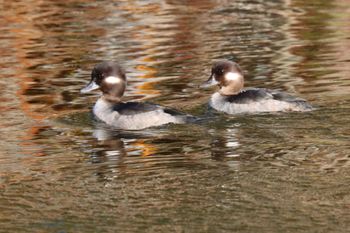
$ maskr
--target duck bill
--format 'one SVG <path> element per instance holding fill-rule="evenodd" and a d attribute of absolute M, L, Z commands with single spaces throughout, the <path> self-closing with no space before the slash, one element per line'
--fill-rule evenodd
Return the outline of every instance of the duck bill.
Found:
<path fill-rule="evenodd" d="M 81 93 L 87 93 L 97 89 L 101 87 L 98 85 L 93 81 L 91 81 L 87 86 L 80 90 Z"/>
<path fill-rule="evenodd" d="M 212 86 L 220 84 L 219 83 L 219 82 L 215 80 L 214 75 L 211 75 L 208 80 L 204 82 L 204 83 L 200 85 L 200 88 L 207 88 Z"/>

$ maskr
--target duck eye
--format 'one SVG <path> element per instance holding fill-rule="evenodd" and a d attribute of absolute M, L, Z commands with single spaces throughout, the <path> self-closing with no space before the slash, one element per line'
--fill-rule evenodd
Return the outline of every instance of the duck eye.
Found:
<path fill-rule="evenodd" d="M 222 75 L 224 72 L 224 70 L 217 70 L 217 74 L 220 75 Z"/>

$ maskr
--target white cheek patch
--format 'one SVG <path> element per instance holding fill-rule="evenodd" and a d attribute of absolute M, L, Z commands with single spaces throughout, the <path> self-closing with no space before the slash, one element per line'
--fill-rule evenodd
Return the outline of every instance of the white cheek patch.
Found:
<path fill-rule="evenodd" d="M 118 77 L 114 76 L 108 76 L 105 80 L 106 83 L 111 84 L 117 84 L 122 82 L 122 79 Z"/>
<path fill-rule="evenodd" d="M 229 73 L 225 74 L 225 79 L 228 80 L 233 81 L 237 81 L 241 79 L 241 74 L 233 72 L 227 72 Z"/>

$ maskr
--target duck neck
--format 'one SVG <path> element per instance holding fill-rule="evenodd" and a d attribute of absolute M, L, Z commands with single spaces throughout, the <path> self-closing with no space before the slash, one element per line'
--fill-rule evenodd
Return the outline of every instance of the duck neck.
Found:
<path fill-rule="evenodd" d="M 121 102 L 121 97 L 112 96 L 112 95 L 105 94 L 100 98 L 102 99 L 106 102 L 112 104 L 116 104 Z"/>
<path fill-rule="evenodd" d="M 106 99 L 105 96 L 103 96 L 98 99 L 93 108 L 93 112 L 97 119 L 101 120 L 108 124 L 112 124 L 118 115 L 118 114 L 115 110 L 114 112 L 114 107 L 116 102 L 112 102 Z"/>
<path fill-rule="evenodd" d="M 120 99 L 112 98 L 106 98 L 106 96 L 104 95 L 98 99 L 94 106 L 93 110 L 95 114 L 99 116 L 100 119 L 102 117 L 98 115 L 102 114 L 100 113 L 103 113 L 104 114 L 115 111 L 113 109 L 116 104 L 121 102 Z"/>
<path fill-rule="evenodd" d="M 223 96 L 229 96 L 238 95 L 240 93 L 244 86 L 243 83 L 243 79 L 241 82 L 225 86 L 222 86 L 219 91 L 219 93 Z"/>
<path fill-rule="evenodd" d="M 224 88 L 221 88 L 218 92 L 220 95 L 225 97 L 230 96 L 238 95 L 241 91 L 241 89 L 236 89 L 236 90 Z"/>

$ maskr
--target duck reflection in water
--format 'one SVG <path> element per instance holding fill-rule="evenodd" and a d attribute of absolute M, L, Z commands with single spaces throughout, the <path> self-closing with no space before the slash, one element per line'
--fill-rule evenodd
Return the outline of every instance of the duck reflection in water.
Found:
<path fill-rule="evenodd" d="M 229 164 L 232 159 L 236 164 L 239 153 L 236 151 L 240 144 L 237 139 L 237 130 L 235 127 L 227 129 L 222 129 L 215 127 L 211 129 L 201 126 L 192 125 L 193 128 L 185 130 L 179 127 L 148 129 L 143 131 L 126 131 L 111 129 L 106 125 L 97 123 L 92 135 L 97 139 L 97 148 L 101 148 L 91 154 L 91 158 L 94 163 L 103 163 L 103 170 L 110 168 L 118 169 L 118 172 L 124 173 L 128 173 L 135 169 L 134 165 L 138 164 L 139 169 L 147 167 L 159 166 L 160 159 L 163 165 L 172 167 L 172 162 L 174 159 L 185 164 L 191 163 L 194 167 L 204 163 L 202 159 L 208 158 L 219 161 L 227 161 Z M 193 134 L 200 134 L 199 140 L 193 141 Z M 202 151 L 203 145 L 207 145 L 207 149 Z"/>
<path fill-rule="evenodd" d="M 142 156 L 149 156 L 155 154 L 157 150 L 155 146 L 145 143 L 145 140 L 155 137 L 155 134 L 149 131 L 123 131 L 112 129 L 105 125 L 101 123 L 96 123 L 96 128 L 94 129 L 92 134 L 94 138 L 96 138 L 99 146 L 103 146 L 104 150 L 99 152 L 103 152 L 107 156 L 118 156 L 120 157 L 129 155 Z M 128 145 L 132 145 L 131 149 Z"/>

